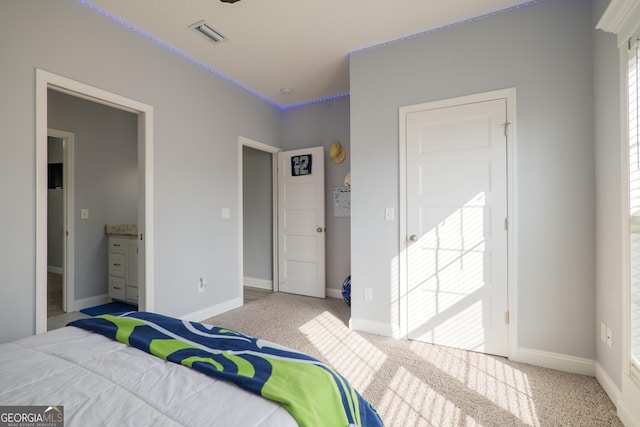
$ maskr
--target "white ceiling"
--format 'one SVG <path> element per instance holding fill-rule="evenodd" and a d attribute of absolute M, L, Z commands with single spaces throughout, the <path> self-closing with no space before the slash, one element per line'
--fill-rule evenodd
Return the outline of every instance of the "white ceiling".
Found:
<path fill-rule="evenodd" d="M 348 55 L 352 52 L 523 4 L 530 0 L 247 0 L 241 0 L 234 4 L 223 3 L 219 0 L 87 0 L 86 3 L 112 19 L 116 17 L 211 68 L 220 74 L 260 96 L 280 106 L 290 106 L 347 93 L 349 89 Z M 227 38 L 223 43 L 213 43 L 188 26 L 203 19 Z M 294 89 L 290 95 L 280 94 L 280 88 Z"/>

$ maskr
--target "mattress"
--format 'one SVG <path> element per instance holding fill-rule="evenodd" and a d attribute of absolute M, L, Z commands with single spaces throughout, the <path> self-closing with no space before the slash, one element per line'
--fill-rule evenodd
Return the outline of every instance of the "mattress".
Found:
<path fill-rule="evenodd" d="M 207 376 L 189 368 L 165 361 L 137 349 L 88 331 L 71 326 L 0 345 L 0 405 L 32 405 L 63 406 L 65 426 L 234 426 L 284 427 L 298 425 L 291 415 L 279 404 L 248 392 L 234 385 Z"/>

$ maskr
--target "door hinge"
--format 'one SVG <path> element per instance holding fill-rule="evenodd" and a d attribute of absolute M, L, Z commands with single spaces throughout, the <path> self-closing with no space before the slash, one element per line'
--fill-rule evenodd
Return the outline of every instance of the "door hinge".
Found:
<path fill-rule="evenodd" d="M 508 121 L 503 124 L 504 128 L 504 136 L 507 137 L 508 135 L 508 129 L 510 124 L 511 126 L 511 122 L 508 122 Z"/>
<path fill-rule="evenodd" d="M 143 239 L 143 233 L 140 233 L 140 241 L 144 240 Z"/>
<path fill-rule="evenodd" d="M 508 230 L 509 224 L 508 218 L 505 218 L 504 221 L 504 226 L 505 230 L 509 231 Z"/>
<path fill-rule="evenodd" d="M 509 311 L 506 311 L 505 314 L 505 324 L 509 325 L 510 321 Z"/>

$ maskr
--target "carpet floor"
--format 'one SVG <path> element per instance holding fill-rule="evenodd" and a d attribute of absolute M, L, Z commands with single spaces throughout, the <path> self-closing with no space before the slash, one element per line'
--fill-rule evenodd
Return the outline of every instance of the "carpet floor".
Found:
<path fill-rule="evenodd" d="M 348 329 L 350 310 L 343 300 L 310 298 L 282 293 L 274 293 L 261 299 L 250 302 L 239 308 L 203 321 L 204 322 L 275 342 L 309 354 L 329 364 L 343 374 L 378 411 L 387 426 L 575 426 L 586 427 L 622 426 L 614 406 L 595 378 L 562 372 L 511 361 L 504 358 L 412 341 L 394 339 Z"/>

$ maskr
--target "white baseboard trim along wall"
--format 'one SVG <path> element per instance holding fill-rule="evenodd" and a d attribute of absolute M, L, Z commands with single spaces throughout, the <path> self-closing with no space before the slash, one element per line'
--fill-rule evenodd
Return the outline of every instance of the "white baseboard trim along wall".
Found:
<path fill-rule="evenodd" d="M 511 358 L 512 360 L 552 369 L 589 376 L 595 376 L 595 361 L 593 360 L 544 351 L 520 347 L 516 358 Z"/>
<path fill-rule="evenodd" d="M 52 266 L 47 266 L 47 272 L 61 275 L 64 273 L 64 269 L 60 267 Z"/>
<path fill-rule="evenodd" d="M 342 292 L 342 290 L 341 289 L 331 288 L 326 288 L 326 296 L 330 298 L 332 298 L 343 299 Z"/>
<path fill-rule="evenodd" d="M 244 276 L 243 281 L 244 286 L 247 286 L 256 288 L 272 290 L 273 288 L 273 282 L 272 280 L 262 279 L 249 277 L 245 277 Z"/>
<path fill-rule="evenodd" d="M 595 368 L 595 377 L 616 407 L 618 416 L 622 422 L 624 426 L 629 427 L 640 426 L 640 419 L 635 418 L 629 406 L 622 398 L 622 393 L 602 367 L 596 363 Z"/>
<path fill-rule="evenodd" d="M 180 316 L 180 318 L 184 320 L 200 322 L 216 315 L 224 313 L 228 311 L 243 306 L 243 301 L 242 297 L 238 297 L 238 298 L 200 310 Z"/>
<path fill-rule="evenodd" d="M 75 311 L 79 311 L 88 308 L 108 303 L 112 301 L 108 294 L 104 294 L 96 296 L 75 300 L 73 306 L 74 307 L 67 307 L 67 312 Z"/>

